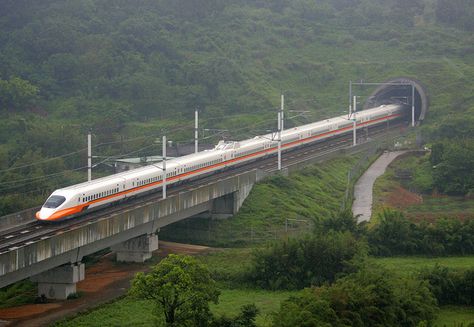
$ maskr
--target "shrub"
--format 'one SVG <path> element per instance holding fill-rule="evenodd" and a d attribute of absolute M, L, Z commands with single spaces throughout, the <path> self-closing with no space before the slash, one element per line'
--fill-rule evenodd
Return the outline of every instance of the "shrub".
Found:
<path fill-rule="evenodd" d="M 336 327 L 355 326 L 419 326 L 419 324 L 428 324 L 433 320 L 436 309 L 435 300 L 426 283 L 411 279 L 402 281 L 394 278 L 386 271 L 377 267 L 363 266 L 359 272 L 347 276 L 336 281 L 333 285 L 310 289 L 306 289 L 303 295 L 293 297 L 282 303 L 279 311 L 274 314 L 273 319 L 274 326 L 280 327 L 293 326 L 332 326 Z"/>
<path fill-rule="evenodd" d="M 290 239 L 282 242 L 274 243 L 262 249 L 256 250 L 253 254 L 253 266 L 250 273 L 251 280 L 259 286 L 268 289 L 300 289 L 313 285 L 320 285 L 326 282 L 333 282 L 337 276 L 353 268 L 350 262 L 356 255 L 363 255 L 365 247 L 348 232 L 344 233 L 333 232 L 326 235 L 311 236 L 301 240 Z"/>

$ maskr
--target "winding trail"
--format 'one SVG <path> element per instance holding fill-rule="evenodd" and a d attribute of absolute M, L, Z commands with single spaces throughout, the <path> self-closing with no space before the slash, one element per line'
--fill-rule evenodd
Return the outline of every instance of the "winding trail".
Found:
<path fill-rule="evenodd" d="M 358 223 L 370 220 L 372 214 L 373 192 L 373 186 L 376 179 L 385 173 L 387 167 L 394 159 L 401 155 L 411 151 L 397 151 L 393 152 L 385 152 L 376 160 L 358 180 L 354 188 L 354 197 L 355 199 L 352 206 L 352 209 L 354 216 L 358 216 Z"/>

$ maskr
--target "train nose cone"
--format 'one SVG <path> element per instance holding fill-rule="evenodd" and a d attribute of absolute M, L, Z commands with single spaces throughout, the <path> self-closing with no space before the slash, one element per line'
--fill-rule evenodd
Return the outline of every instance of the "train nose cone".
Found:
<path fill-rule="evenodd" d="M 36 216 L 37 219 L 42 220 L 48 219 L 51 215 L 53 210 L 44 208 L 41 208 L 41 210 L 37 212 L 35 216 Z"/>

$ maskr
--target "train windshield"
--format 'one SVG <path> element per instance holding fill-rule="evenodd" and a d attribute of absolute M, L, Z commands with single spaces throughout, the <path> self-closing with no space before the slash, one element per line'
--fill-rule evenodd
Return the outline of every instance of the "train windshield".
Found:
<path fill-rule="evenodd" d="M 65 202 L 66 198 L 63 196 L 55 195 L 51 195 L 53 196 L 50 196 L 43 206 L 45 208 L 51 208 L 51 209 L 59 207 L 61 204 Z"/>

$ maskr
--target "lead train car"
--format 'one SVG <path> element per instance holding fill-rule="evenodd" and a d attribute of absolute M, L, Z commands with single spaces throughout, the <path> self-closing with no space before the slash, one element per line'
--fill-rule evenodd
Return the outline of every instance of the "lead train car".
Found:
<path fill-rule="evenodd" d="M 163 168 L 161 163 L 140 168 L 56 190 L 52 194 L 36 214 L 36 219 L 44 221 L 54 221 L 78 216 L 88 211 L 106 206 L 125 199 L 161 189 L 163 182 Z M 268 134 L 237 142 L 228 142 L 220 141 L 213 150 L 208 150 L 166 161 L 166 184 L 172 184 L 207 174 L 273 154 L 277 152 L 278 142 L 274 135 Z M 297 127 L 286 130 L 281 133 L 282 152 L 299 146 L 319 141 L 352 131 L 353 122 L 345 116 L 340 116 L 334 118 Z M 400 105 L 386 105 L 356 113 L 357 128 L 361 128 L 380 124 L 399 118 L 405 114 L 407 107 Z"/>

